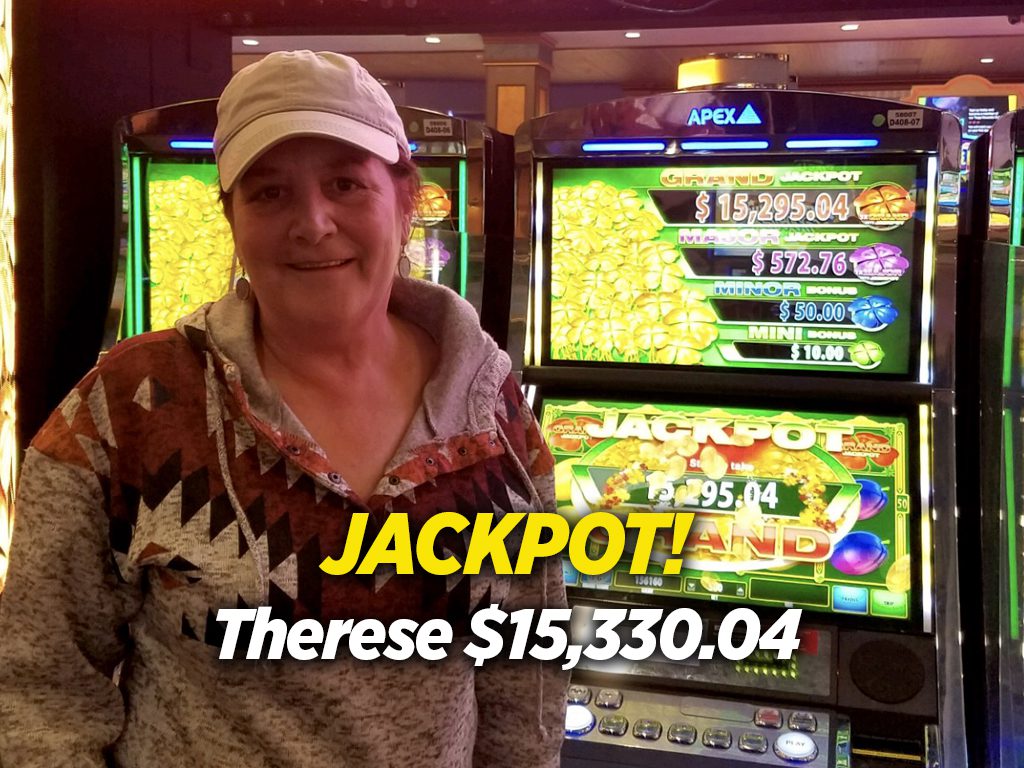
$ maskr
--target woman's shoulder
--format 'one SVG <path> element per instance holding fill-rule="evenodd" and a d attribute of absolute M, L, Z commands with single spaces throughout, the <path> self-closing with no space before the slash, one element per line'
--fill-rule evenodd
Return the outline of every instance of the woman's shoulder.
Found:
<path fill-rule="evenodd" d="M 158 399 L 173 390 L 190 389 L 202 385 L 205 367 L 200 349 L 180 329 L 172 328 L 142 334 L 120 341 L 99 359 L 95 367 L 78 382 L 71 395 L 87 396 L 99 387 L 103 390 L 103 397 L 113 402 L 130 401 L 144 396 L 146 392 L 153 391 Z"/>
<path fill-rule="evenodd" d="M 147 333 L 121 341 L 105 354 L 89 372 L 79 380 L 54 411 L 33 440 L 33 446 L 47 453 L 59 455 L 62 447 L 77 445 L 77 434 L 114 445 L 124 443 L 124 436 L 138 432 L 143 422 L 159 421 L 180 424 L 195 404 L 205 402 L 200 394 L 204 385 L 204 368 L 188 339 L 175 329 Z M 147 413 L 150 419 L 141 419 Z"/>
<path fill-rule="evenodd" d="M 148 332 L 120 341 L 100 358 L 94 370 L 106 376 L 135 372 L 141 369 L 149 370 L 155 367 L 173 366 L 171 370 L 176 370 L 177 366 L 191 362 L 195 366 L 196 356 L 195 345 L 177 328 Z"/>

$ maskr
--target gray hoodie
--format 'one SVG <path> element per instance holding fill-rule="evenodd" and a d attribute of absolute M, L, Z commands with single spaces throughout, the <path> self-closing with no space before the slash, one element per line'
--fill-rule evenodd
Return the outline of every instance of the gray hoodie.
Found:
<path fill-rule="evenodd" d="M 409 430 L 370 499 L 358 499 L 261 373 L 255 354 L 252 306 L 229 296 L 179 321 L 178 328 L 123 341 L 74 388 L 28 448 L 21 474 L 8 583 L 0 601 L 0 763 L 6 768 L 115 765 L 130 768 L 157 766 L 295 768 L 300 766 L 457 768 L 557 766 L 562 737 L 565 675 L 556 668 L 525 661 L 474 667 L 460 649 L 468 640 L 468 616 L 478 607 L 498 602 L 506 609 L 566 605 L 559 561 L 542 562 L 529 577 L 397 575 L 384 568 L 369 576 L 329 576 L 318 569 L 323 558 L 340 554 L 352 511 L 369 512 L 375 526 L 391 512 L 408 512 L 414 527 L 439 511 L 474 513 L 553 510 L 552 462 L 503 354 L 481 330 L 471 307 L 452 292 L 423 282 L 396 279 L 389 310 L 422 326 L 440 346 L 440 361 Z M 457 633 L 444 661 L 224 661 L 217 659 L 225 625 L 214 620 L 218 608 L 272 606 L 275 619 L 447 618 Z M 440 543 L 457 555 L 465 542 L 453 533 Z"/>

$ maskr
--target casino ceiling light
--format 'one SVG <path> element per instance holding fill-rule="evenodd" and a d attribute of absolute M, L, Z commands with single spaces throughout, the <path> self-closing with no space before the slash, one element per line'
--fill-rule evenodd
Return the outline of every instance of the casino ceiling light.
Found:
<path fill-rule="evenodd" d="M 859 30 L 860 25 L 856 23 L 848 23 L 841 25 L 840 29 L 843 31 L 855 31 Z"/>
<path fill-rule="evenodd" d="M 442 42 L 440 37 L 433 35 L 429 35 L 424 38 L 424 41 L 429 44 L 439 44 Z"/>
<path fill-rule="evenodd" d="M 252 38 L 243 38 L 241 41 L 242 44 L 246 46 L 256 46 L 260 45 L 260 41 L 256 39 Z"/>
<path fill-rule="evenodd" d="M 990 57 L 984 57 L 979 59 L 980 63 L 986 64 L 990 64 L 994 63 L 994 58 Z"/>
<path fill-rule="evenodd" d="M 638 39 L 641 37 L 641 33 L 637 31 L 628 31 L 624 33 L 624 37 L 628 39 Z"/>

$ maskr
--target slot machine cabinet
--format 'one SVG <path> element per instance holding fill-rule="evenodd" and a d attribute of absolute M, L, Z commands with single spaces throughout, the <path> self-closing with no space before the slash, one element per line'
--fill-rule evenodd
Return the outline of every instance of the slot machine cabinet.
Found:
<path fill-rule="evenodd" d="M 577 666 L 562 761 L 567 765 L 832 765 L 965 764 L 953 472 L 953 333 L 960 135 L 956 120 L 931 109 L 838 95 L 744 89 L 677 93 L 602 103 L 533 119 L 516 134 L 518 291 L 514 287 L 512 354 L 522 351 L 522 376 L 555 456 L 558 510 L 572 519 L 599 510 L 686 509 L 703 521 L 684 546 L 689 565 L 672 579 L 655 564 L 645 575 L 629 574 L 627 560 L 599 578 L 564 570 L 580 638 L 593 631 L 585 612 L 607 606 L 689 607 L 703 615 L 702 645 L 714 643 L 731 607 L 751 608 L 764 626 L 788 607 L 804 608 L 796 666 L 757 652 L 742 661 L 695 658 Z M 819 560 L 786 559 L 784 527 L 818 527 Z M 773 549 L 764 531 L 777 530 Z"/>
<path fill-rule="evenodd" d="M 232 277 L 232 245 L 229 227 L 223 215 L 212 145 L 216 119 L 216 99 L 207 99 L 156 108 L 126 116 L 115 127 L 115 150 L 120 169 L 117 196 L 115 285 L 104 336 L 104 351 L 121 338 L 172 326 L 175 320 L 206 302 L 216 300 L 229 289 Z M 483 124 L 413 107 L 398 107 L 422 178 L 418 210 L 406 251 L 412 276 L 449 286 L 473 303 L 485 328 L 502 347 L 506 344 L 512 259 L 512 139 Z"/>
<path fill-rule="evenodd" d="M 966 480 L 960 501 L 963 560 L 967 564 L 962 579 L 963 591 L 975 598 L 965 603 L 964 634 L 965 677 L 976 705 L 970 712 L 969 726 L 971 758 L 976 764 L 1002 768 L 1019 764 L 1024 715 L 1020 692 L 1024 683 L 1024 665 L 1021 661 L 1021 554 L 1024 548 L 1019 522 L 1024 500 L 1024 377 L 1021 358 L 1024 351 L 1024 256 L 1021 252 L 1024 204 L 1024 113 L 1019 110 L 1001 116 L 989 131 L 970 144 L 960 255 L 961 295 L 965 296 L 959 330 L 958 374 L 973 396 L 970 407 L 958 408 L 958 434 L 970 448 L 959 455 Z"/>

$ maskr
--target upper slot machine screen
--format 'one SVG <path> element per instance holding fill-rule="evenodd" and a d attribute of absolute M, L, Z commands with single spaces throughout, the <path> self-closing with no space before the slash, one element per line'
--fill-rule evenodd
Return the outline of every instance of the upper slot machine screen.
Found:
<path fill-rule="evenodd" d="M 937 95 L 920 98 L 923 105 L 953 113 L 961 124 L 962 134 L 965 143 L 975 139 L 987 132 L 1001 115 L 1013 110 L 1016 104 L 1016 97 L 1012 95 L 968 96 Z"/>
<path fill-rule="evenodd" d="M 961 152 L 961 183 L 966 186 L 968 169 L 968 153 L 971 143 L 990 130 L 1000 116 L 1014 109 L 1017 100 L 1015 95 L 1007 95 L 971 96 L 937 95 L 918 98 L 920 104 L 952 113 L 960 124 L 962 133 Z"/>
<path fill-rule="evenodd" d="M 460 202 L 461 198 L 457 160 L 416 158 L 421 178 L 421 185 L 418 193 L 416 210 L 405 254 L 409 259 L 411 276 L 448 286 L 456 291 L 460 290 L 461 238 Z"/>
<path fill-rule="evenodd" d="M 780 607 L 799 607 L 813 611 L 901 622 L 912 622 L 920 609 L 915 593 L 915 570 L 920 568 L 915 532 L 912 420 L 902 416 L 784 412 L 750 408 L 545 399 L 541 427 L 554 456 L 557 510 L 571 522 L 593 512 L 687 511 L 696 514 L 682 551 L 684 565 L 679 575 L 664 574 L 660 563 L 675 556 L 669 532 L 656 539 L 650 567 L 645 575 L 629 573 L 633 553 L 628 539 L 621 561 L 609 573 L 593 576 L 580 574 L 566 561 L 566 584 L 585 589 Z M 608 540 L 593 535 L 586 545 L 593 560 L 602 555 Z"/>
<path fill-rule="evenodd" d="M 229 288 L 233 247 L 230 228 L 219 199 L 220 189 L 216 167 L 211 156 L 193 160 L 148 158 L 138 161 L 145 170 L 146 187 L 144 207 L 133 200 L 133 216 L 140 217 L 145 212 L 147 250 L 138 242 L 141 270 L 139 287 L 148 286 L 148 325 L 142 319 L 135 321 L 133 333 L 173 327 L 176 320 L 207 302 L 217 301 Z M 132 306 L 141 308 L 144 302 L 133 296 Z M 138 225 L 132 232 L 142 231 L 143 227 Z"/>
<path fill-rule="evenodd" d="M 721 165 L 684 165 L 551 167 L 546 231 L 540 234 L 550 253 L 544 357 L 546 363 L 624 364 L 813 371 L 907 378 L 921 356 L 923 282 L 931 272 L 933 208 L 927 160 L 901 164 L 845 157 L 828 163 Z"/>

